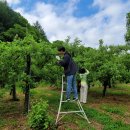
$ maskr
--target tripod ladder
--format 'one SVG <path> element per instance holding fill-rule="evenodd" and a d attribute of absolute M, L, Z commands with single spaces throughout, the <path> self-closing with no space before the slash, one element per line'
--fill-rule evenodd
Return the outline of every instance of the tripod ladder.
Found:
<path fill-rule="evenodd" d="M 66 92 L 65 90 L 64 92 L 64 87 L 66 84 L 64 80 L 65 76 L 63 74 L 62 77 L 62 85 L 61 94 L 59 106 L 58 112 L 56 120 L 56 125 L 66 114 L 75 113 L 80 116 L 86 120 L 87 120 L 88 123 L 90 123 L 90 122 L 87 117 L 80 102 L 79 100 L 73 101 L 75 100 L 72 100 L 68 101 L 63 99 L 64 95 Z M 78 110 L 74 111 L 61 111 L 62 104 L 67 102 L 71 102 L 72 103 L 76 102 L 78 106 L 79 110 L 77 111 Z M 61 118 L 60 116 L 61 114 Z"/>

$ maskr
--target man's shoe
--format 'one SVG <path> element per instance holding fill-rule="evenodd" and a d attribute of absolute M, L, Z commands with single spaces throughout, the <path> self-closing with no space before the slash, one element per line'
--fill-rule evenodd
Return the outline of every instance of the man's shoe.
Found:
<path fill-rule="evenodd" d="M 79 99 L 77 98 L 73 98 L 74 101 L 77 101 Z"/>

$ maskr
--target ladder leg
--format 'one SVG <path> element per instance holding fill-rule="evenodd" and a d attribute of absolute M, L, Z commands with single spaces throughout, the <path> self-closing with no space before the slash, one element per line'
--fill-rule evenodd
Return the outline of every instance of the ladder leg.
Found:
<path fill-rule="evenodd" d="M 64 76 L 62 74 L 62 85 L 61 94 L 59 107 L 57 116 L 56 121 L 56 125 L 58 122 L 58 121 L 61 109 L 61 106 L 63 98 L 63 93 L 64 89 L 63 91 L 64 87 L 64 83 L 63 85 L 64 81 Z"/>
<path fill-rule="evenodd" d="M 87 117 L 83 108 L 79 100 L 77 101 L 79 108 L 80 106 L 80 110 L 81 110 L 84 117 L 87 121 L 89 124 L 90 122 Z"/>
<path fill-rule="evenodd" d="M 58 121 L 60 112 L 61 107 L 61 103 L 60 103 L 57 116 L 56 121 L 55 125 L 56 123 L 57 125 Z"/>

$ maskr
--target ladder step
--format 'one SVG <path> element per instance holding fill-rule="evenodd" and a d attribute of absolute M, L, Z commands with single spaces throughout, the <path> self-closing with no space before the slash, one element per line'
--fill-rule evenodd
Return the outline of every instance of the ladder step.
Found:
<path fill-rule="evenodd" d="M 60 101 L 63 102 L 69 102 L 67 101 Z"/>
<path fill-rule="evenodd" d="M 80 112 L 78 113 L 83 113 L 83 111 L 70 111 L 66 112 L 59 112 L 59 114 L 64 114 L 71 113 L 75 113 Z"/>
<path fill-rule="evenodd" d="M 77 102 L 79 100 L 71 100 L 69 101 L 65 100 L 60 102 Z"/>

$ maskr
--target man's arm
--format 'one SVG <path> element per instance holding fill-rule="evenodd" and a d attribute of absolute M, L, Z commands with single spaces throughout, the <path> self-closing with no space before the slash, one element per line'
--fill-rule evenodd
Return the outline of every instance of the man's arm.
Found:
<path fill-rule="evenodd" d="M 70 59 L 71 58 L 67 55 L 65 55 L 63 59 L 64 60 L 59 61 L 58 65 L 59 63 L 59 65 L 64 67 L 67 66 L 68 66 Z"/>

